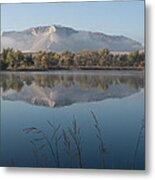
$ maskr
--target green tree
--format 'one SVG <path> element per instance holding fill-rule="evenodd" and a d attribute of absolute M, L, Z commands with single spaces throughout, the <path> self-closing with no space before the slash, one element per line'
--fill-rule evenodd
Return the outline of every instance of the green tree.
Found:
<path fill-rule="evenodd" d="M 74 54 L 69 51 L 66 51 L 62 53 L 60 57 L 60 65 L 66 66 L 70 66 L 74 64 Z"/>
<path fill-rule="evenodd" d="M 104 66 L 108 65 L 109 67 L 110 63 L 109 61 L 108 63 L 108 59 L 109 51 L 108 49 L 100 49 L 99 52 L 99 65 Z"/>
<path fill-rule="evenodd" d="M 41 55 L 41 66 L 42 68 L 47 69 L 48 65 L 47 66 L 47 61 L 46 52 L 43 52 Z"/>
<path fill-rule="evenodd" d="M 41 64 L 41 57 L 40 53 L 36 53 L 38 54 L 35 54 L 33 58 L 34 60 L 34 64 L 36 68 L 40 68 Z"/>
<path fill-rule="evenodd" d="M 1 61 L 1 68 L 2 70 L 6 70 L 8 66 L 7 57 L 8 53 L 10 49 L 8 47 L 7 49 L 3 49 L 1 56 L 0 63 Z"/>
<path fill-rule="evenodd" d="M 9 49 L 8 54 L 7 52 L 7 57 L 6 62 L 8 65 L 8 67 L 12 69 L 14 67 L 15 61 L 15 51 L 14 53 L 13 49 Z"/>

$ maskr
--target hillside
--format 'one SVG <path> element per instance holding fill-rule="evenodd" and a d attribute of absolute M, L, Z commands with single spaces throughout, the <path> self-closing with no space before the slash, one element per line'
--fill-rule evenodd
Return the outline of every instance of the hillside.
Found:
<path fill-rule="evenodd" d="M 14 48 L 14 50 L 20 50 L 26 52 L 36 52 L 41 50 L 44 51 L 50 51 L 61 52 L 66 50 L 74 52 L 78 52 L 86 48 L 92 51 L 93 50 L 98 50 L 101 48 L 106 48 L 114 52 L 127 52 L 139 50 L 142 50 L 143 48 L 142 44 L 130 38 L 123 36 L 107 35 L 101 32 L 79 31 L 69 27 L 65 27 L 56 25 L 51 25 L 53 26 L 46 26 L 36 27 L 30 28 L 20 32 L 14 31 L 3 32 L 2 34 L 1 41 L 1 45 L 2 49 L 5 48 Z"/>

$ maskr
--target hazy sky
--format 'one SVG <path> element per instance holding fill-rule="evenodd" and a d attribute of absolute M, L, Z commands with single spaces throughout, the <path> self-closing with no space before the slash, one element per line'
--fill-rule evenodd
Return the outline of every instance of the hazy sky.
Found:
<path fill-rule="evenodd" d="M 1 5 L 1 32 L 5 31 L 14 30 L 22 30 L 31 27 L 43 25 L 48 25 L 57 24 L 72 27 L 79 30 L 86 30 L 97 31 L 109 34 L 124 35 L 139 41 L 143 44 L 144 38 L 144 1 L 137 1 L 131 0 L 126 2 L 121 1 L 115 2 L 89 2 L 67 3 L 55 3 L 21 4 L 5 4 Z"/>

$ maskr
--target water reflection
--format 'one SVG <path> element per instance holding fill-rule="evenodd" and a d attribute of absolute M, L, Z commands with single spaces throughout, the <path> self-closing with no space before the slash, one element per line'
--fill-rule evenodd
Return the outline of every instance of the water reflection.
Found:
<path fill-rule="evenodd" d="M 0 165 L 4 166 L 41 167 L 86 168 L 125 169 L 144 169 L 145 165 L 144 146 L 144 86 L 143 73 L 131 72 L 127 74 L 121 72 L 117 73 L 112 71 L 108 73 L 67 73 L 62 74 L 57 72 L 53 73 L 2 73 L 1 90 L 1 130 L 0 153 Z"/>
<path fill-rule="evenodd" d="M 51 107 L 58 107 L 67 106 L 76 103 L 86 102 L 99 101 L 109 98 L 120 98 L 125 97 L 140 91 L 140 90 L 144 85 L 143 78 L 143 74 L 136 74 L 132 73 L 128 76 L 110 75 L 112 76 L 101 74 L 94 75 L 82 74 L 84 75 L 78 74 L 46 74 L 42 73 L 42 74 L 38 73 L 34 74 L 28 73 L 2 73 L 2 80 L 1 84 L 2 90 L 2 96 L 3 100 L 16 101 L 23 101 L 35 105 Z"/>

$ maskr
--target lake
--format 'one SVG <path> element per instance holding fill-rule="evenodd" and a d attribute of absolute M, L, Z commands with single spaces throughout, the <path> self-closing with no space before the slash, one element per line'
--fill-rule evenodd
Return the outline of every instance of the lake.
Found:
<path fill-rule="evenodd" d="M 144 73 L 139 71 L 54 71 L 52 72 L 1 72 L 1 111 L 0 162 L 0 166 L 33 167 L 51 167 L 74 168 L 128 169 L 145 169 L 144 130 Z"/>

